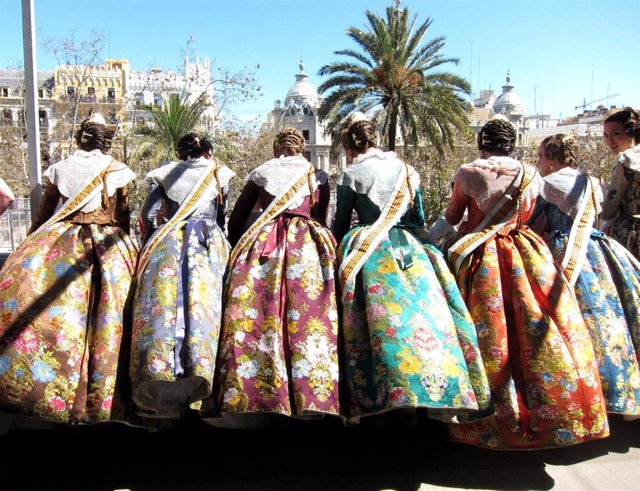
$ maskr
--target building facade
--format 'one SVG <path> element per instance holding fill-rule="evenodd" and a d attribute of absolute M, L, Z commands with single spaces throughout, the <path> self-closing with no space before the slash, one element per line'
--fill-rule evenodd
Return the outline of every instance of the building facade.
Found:
<path fill-rule="evenodd" d="M 329 157 L 331 145 L 331 136 L 326 134 L 326 127 L 317 114 L 323 100 L 309 80 L 309 76 L 304 71 L 304 64 L 301 58 L 299 66 L 299 71 L 295 76 L 295 81 L 289 90 L 284 100 L 284 105 L 280 99 L 275 101 L 274 109 L 267 115 L 267 126 L 277 132 L 285 127 L 292 127 L 298 129 L 303 135 L 305 139 L 305 157 L 318 169 L 329 170 Z"/>
<path fill-rule="evenodd" d="M 7 126 L 15 126 L 24 127 L 24 109 L 25 105 L 24 96 L 24 73 L 19 70 L 0 70 L 0 125 Z M 54 116 L 54 106 L 55 98 L 54 89 L 55 85 L 54 80 L 54 72 L 46 72 L 37 72 L 38 101 L 39 111 L 39 122 L 41 131 L 47 132 L 50 131 L 52 120 Z"/>

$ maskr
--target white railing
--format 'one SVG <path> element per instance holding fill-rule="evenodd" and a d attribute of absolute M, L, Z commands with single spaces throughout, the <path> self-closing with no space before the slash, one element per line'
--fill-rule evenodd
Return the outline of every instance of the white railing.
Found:
<path fill-rule="evenodd" d="M 0 252 L 9 252 L 13 250 L 26 238 L 28 230 L 31 224 L 30 211 L 30 202 L 29 198 L 16 198 L 11 208 L 6 211 L 0 218 Z"/>

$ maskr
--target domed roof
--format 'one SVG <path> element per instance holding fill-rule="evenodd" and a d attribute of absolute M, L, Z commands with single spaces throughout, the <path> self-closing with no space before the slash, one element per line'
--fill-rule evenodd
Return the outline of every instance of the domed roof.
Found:
<path fill-rule="evenodd" d="M 521 99 L 514 90 L 514 86 L 510 85 L 510 80 L 509 73 L 507 73 L 506 81 L 507 83 L 502 87 L 503 91 L 501 95 L 496 99 L 493 105 L 493 112 L 496 114 L 502 114 L 507 115 L 511 114 L 518 115 L 522 115 L 524 111 L 523 104 Z"/>
<path fill-rule="evenodd" d="M 308 75 L 304 71 L 304 66 L 302 58 L 299 65 L 300 72 L 295 75 L 296 81 L 287 93 L 285 100 L 285 107 L 289 107 L 292 103 L 301 106 L 306 103 L 308 105 L 312 107 L 318 106 L 320 98 L 316 89 L 308 80 Z"/>

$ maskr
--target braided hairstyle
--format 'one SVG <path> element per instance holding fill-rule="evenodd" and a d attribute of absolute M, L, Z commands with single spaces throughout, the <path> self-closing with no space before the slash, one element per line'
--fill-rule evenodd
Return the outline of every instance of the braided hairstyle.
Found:
<path fill-rule="evenodd" d="M 180 138 L 177 145 L 177 153 L 180 160 L 184 161 L 190 158 L 199 158 L 206 152 L 212 153 L 213 147 L 209 139 L 205 136 L 195 132 L 189 132 Z"/>
<path fill-rule="evenodd" d="M 82 122 L 79 129 L 76 132 L 75 139 L 79 149 L 86 151 L 91 151 L 97 149 L 106 154 L 111 148 L 113 134 L 106 125 L 87 119 Z"/>
<path fill-rule="evenodd" d="M 359 112 L 353 112 L 347 119 L 341 133 L 341 140 L 343 147 L 347 150 L 351 150 L 360 153 L 364 152 L 367 148 L 377 147 L 377 138 L 376 129 L 372 122 L 367 119 L 363 113 Z"/>
<path fill-rule="evenodd" d="M 508 156 L 515 148 L 516 136 L 516 132 L 514 127 L 508 120 L 501 118 L 495 118 L 490 120 L 483 126 L 478 134 L 477 139 L 478 149 L 486 151 L 493 154 L 504 156 Z"/>
<path fill-rule="evenodd" d="M 546 138 L 542 142 L 543 149 L 545 157 L 550 160 L 556 160 L 564 166 L 568 166 L 574 168 L 577 166 L 577 155 L 578 151 L 577 147 L 577 143 L 575 139 L 572 135 L 561 134 L 557 134 Z"/>
<path fill-rule="evenodd" d="M 625 108 L 611 115 L 604 120 L 604 124 L 609 123 L 620 123 L 623 125 L 624 131 L 627 136 L 633 137 L 635 145 L 636 144 L 640 143 L 640 117 L 637 111 L 630 107 L 625 107 Z"/>
<path fill-rule="evenodd" d="M 273 144 L 274 155 L 276 158 L 284 155 L 285 157 L 302 154 L 305 146 L 305 141 L 301 132 L 295 128 L 287 127 L 280 131 L 275 137 Z"/>

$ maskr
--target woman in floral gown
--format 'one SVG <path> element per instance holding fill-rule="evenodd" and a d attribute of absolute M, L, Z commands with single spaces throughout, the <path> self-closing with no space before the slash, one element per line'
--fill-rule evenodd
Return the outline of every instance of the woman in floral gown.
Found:
<path fill-rule="evenodd" d="M 508 121 L 496 118 L 485 124 L 478 135 L 478 146 L 481 158 L 460 168 L 455 177 L 451 200 L 444 214 L 451 225 L 458 225 L 467 210 L 468 218 L 457 228 L 462 235 L 449 249 L 449 258 L 477 330 L 483 361 L 488 374 L 496 415 L 481 421 L 449 426 L 454 441 L 501 449 L 526 449 L 565 446 L 608 436 L 608 428 L 605 405 L 590 337 L 570 286 L 557 268 L 544 241 L 524 225 L 543 183 L 536 170 L 509 157 L 516 140 L 515 129 Z"/>
<path fill-rule="evenodd" d="M 335 241 L 325 225 L 329 196 L 328 175 L 315 169 L 303 156 L 304 138 L 298 130 L 286 127 L 276 137 L 273 145 L 275 158 L 254 169 L 246 178 L 246 184 L 229 218 L 229 238 L 234 248 L 231 255 L 217 374 L 218 404 L 224 419 L 241 425 L 250 420 L 249 414 L 278 414 L 297 417 L 325 414 L 339 415 L 338 322 L 335 288 Z M 259 218 L 244 232 L 245 224 L 256 204 L 263 210 Z"/>
<path fill-rule="evenodd" d="M 127 185 L 135 176 L 127 166 L 107 156 L 111 143 L 111 135 L 101 115 L 95 115 L 82 123 L 75 136 L 78 149 L 67 158 L 49 167 L 44 174 L 49 182 L 29 235 L 7 260 L 0 275 L 0 410 L 33 416 L 52 421 L 85 423 L 124 418 L 115 380 L 119 367 L 119 353 L 123 335 L 123 317 L 133 278 L 137 252 L 129 237 L 129 211 Z M 61 200 L 63 207 L 55 211 Z"/>
<path fill-rule="evenodd" d="M 611 115 L 605 119 L 603 131 L 605 142 L 616 155 L 616 161 L 612 169 L 611 176 L 605 199 L 603 203 L 602 218 L 610 223 L 605 229 L 610 232 L 611 237 L 619 242 L 629 250 L 636 258 L 640 260 L 640 116 L 632 108 L 628 107 Z"/>
<path fill-rule="evenodd" d="M 222 313 L 223 278 L 226 270 L 230 247 L 224 235 L 225 209 L 229 181 L 234 174 L 229 168 L 211 159 L 212 145 L 206 137 L 192 132 L 179 139 L 177 150 L 180 161 L 164 165 L 146 174 L 153 185 L 143 208 L 144 230 L 154 230 L 153 221 L 160 225 L 148 238 L 145 234 L 145 246 L 141 252 L 138 268 L 138 281 L 133 304 L 133 327 L 130 372 L 133 398 L 140 416 L 177 419 L 192 410 L 202 409 L 202 401 L 211 396 Z"/>
<path fill-rule="evenodd" d="M 608 412 L 634 416 L 640 415 L 640 369 L 637 355 L 640 338 L 640 263 L 619 243 L 593 228 L 600 208 L 602 193 L 597 180 L 576 169 L 577 144 L 573 136 L 559 134 L 545 138 L 540 145 L 538 165 L 545 182 L 530 219 L 531 227 L 545 239 L 557 263 L 574 286 L 579 305 L 593 342 Z M 636 343 L 636 350 L 632 339 L 632 333 Z"/>
<path fill-rule="evenodd" d="M 364 417 L 399 409 L 423 408 L 430 415 L 440 419 L 467 415 L 489 409 L 489 392 L 487 378 L 481 361 L 474 326 L 443 256 L 434 246 L 421 244 L 416 235 L 423 229 L 424 218 L 419 187 L 419 176 L 412 167 L 399 160 L 393 152 L 383 152 L 377 148 L 375 126 L 360 113 L 350 115 L 342 134 L 342 143 L 348 159 L 354 161 L 338 179 L 337 202 L 334 230 L 340 245 L 339 251 L 344 343 L 343 357 L 349 418 L 354 422 Z M 350 229 L 352 211 L 357 211 L 359 223 Z"/>

